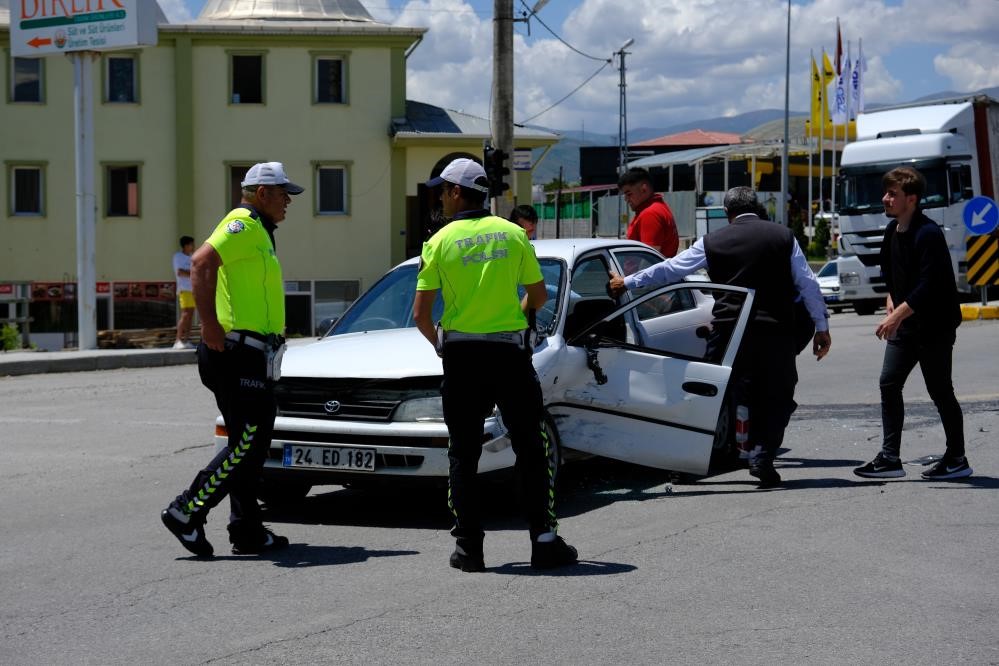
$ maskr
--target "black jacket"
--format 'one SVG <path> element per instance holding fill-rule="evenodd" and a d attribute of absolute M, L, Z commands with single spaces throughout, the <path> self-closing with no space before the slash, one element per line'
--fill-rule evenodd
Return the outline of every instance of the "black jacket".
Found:
<path fill-rule="evenodd" d="M 914 336 L 927 341 L 953 341 L 956 329 L 962 319 L 951 259 L 943 232 L 937 224 L 918 210 L 904 235 L 897 232 L 897 220 L 892 220 L 886 229 L 880 255 L 881 270 L 894 306 L 906 302 L 913 311 L 913 315 L 903 321 L 899 331 L 899 336 Z"/>

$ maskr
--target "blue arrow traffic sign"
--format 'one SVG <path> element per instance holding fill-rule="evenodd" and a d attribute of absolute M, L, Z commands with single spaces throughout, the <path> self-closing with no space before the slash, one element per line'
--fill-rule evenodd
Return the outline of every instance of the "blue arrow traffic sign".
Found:
<path fill-rule="evenodd" d="M 999 208 L 994 200 L 985 196 L 977 196 L 967 202 L 963 211 L 963 221 L 971 235 L 982 235 L 991 233 L 999 224 Z"/>

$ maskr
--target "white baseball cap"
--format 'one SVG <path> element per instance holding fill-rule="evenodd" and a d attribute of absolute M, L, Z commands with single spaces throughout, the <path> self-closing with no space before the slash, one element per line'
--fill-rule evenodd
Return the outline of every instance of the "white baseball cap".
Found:
<path fill-rule="evenodd" d="M 291 195 L 296 195 L 303 192 L 304 188 L 291 182 L 286 175 L 282 162 L 265 162 L 255 164 L 250 168 L 241 184 L 242 187 L 249 187 L 257 185 L 278 185 L 283 186 L 286 192 Z"/>
<path fill-rule="evenodd" d="M 454 160 L 444 168 L 439 176 L 426 182 L 427 187 L 435 187 L 446 181 L 447 182 L 486 193 L 489 193 L 488 180 L 485 171 L 481 164 L 469 158 L 460 158 Z"/>

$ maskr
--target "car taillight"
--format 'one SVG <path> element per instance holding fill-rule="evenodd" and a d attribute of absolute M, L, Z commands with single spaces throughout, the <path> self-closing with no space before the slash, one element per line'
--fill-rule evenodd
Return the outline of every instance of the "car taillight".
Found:
<path fill-rule="evenodd" d="M 223 425 L 215 425 L 215 436 L 219 437 L 223 437 L 227 438 L 228 436 L 227 428 Z"/>

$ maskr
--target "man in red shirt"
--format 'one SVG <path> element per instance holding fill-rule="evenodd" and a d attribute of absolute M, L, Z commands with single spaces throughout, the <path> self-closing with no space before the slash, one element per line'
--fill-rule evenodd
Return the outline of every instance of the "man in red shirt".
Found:
<path fill-rule="evenodd" d="M 636 213 L 627 230 L 627 239 L 640 241 L 658 250 L 668 259 L 677 254 L 679 241 L 677 229 L 672 212 L 660 194 L 654 192 L 651 177 L 647 170 L 640 168 L 632 168 L 621 176 L 618 183 L 619 188 L 630 208 Z"/>

